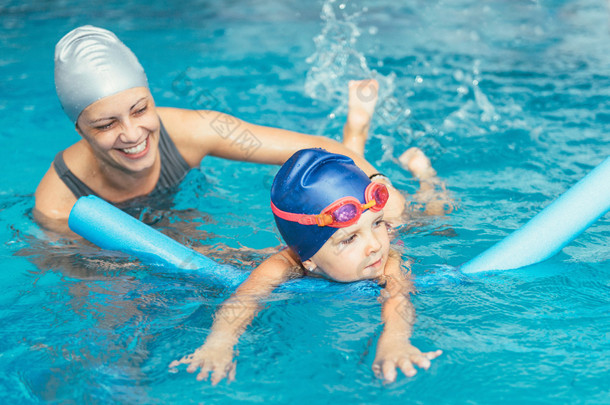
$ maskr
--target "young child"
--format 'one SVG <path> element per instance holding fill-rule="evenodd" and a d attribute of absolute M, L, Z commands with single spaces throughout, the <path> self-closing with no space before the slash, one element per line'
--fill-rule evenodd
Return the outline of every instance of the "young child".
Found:
<path fill-rule="evenodd" d="M 373 175 L 373 182 L 345 156 L 331 154 L 321 150 L 306 150 L 298 152 L 284 164 L 276 176 L 272 189 L 272 207 L 279 230 L 289 247 L 275 254 L 263 262 L 222 306 L 216 315 L 212 329 L 204 344 L 193 353 L 171 363 L 171 368 L 188 363 L 187 371 L 194 372 L 200 369 L 197 380 L 207 379 L 210 372 L 213 385 L 224 379 L 233 380 L 235 376 L 234 348 L 241 334 L 261 308 L 261 303 L 278 285 L 292 278 L 307 276 L 324 277 L 340 282 L 375 279 L 386 288 L 382 289 L 384 331 L 379 339 L 373 369 L 378 377 L 390 382 L 395 380 L 397 367 L 407 376 L 416 375 L 414 364 L 427 370 L 431 360 L 439 356 L 441 351 L 422 353 L 409 342 L 416 313 L 408 295 L 415 291 L 409 275 L 402 270 L 400 256 L 389 248 L 388 225 L 398 225 L 404 222 L 405 198 L 392 188 L 388 196 L 382 185 L 391 185 L 385 176 Z M 343 133 L 343 144 L 356 153 L 363 155 L 371 120 L 378 97 L 378 84 L 375 79 L 349 82 L 347 119 Z M 413 198 L 414 202 L 424 207 L 424 214 L 439 215 L 451 210 L 450 201 L 428 158 L 417 148 L 409 148 L 399 159 L 399 163 L 419 181 L 420 188 Z M 349 203 L 338 208 L 336 212 L 352 218 L 342 224 L 340 214 L 337 223 L 324 226 L 299 224 L 290 219 L 313 218 L 300 213 L 319 214 L 332 202 L 343 199 Z"/>
<path fill-rule="evenodd" d="M 288 247 L 264 261 L 222 306 L 216 315 L 211 331 L 203 345 L 192 354 L 171 363 L 170 367 L 188 363 L 187 371 L 192 372 L 201 369 L 197 376 L 198 380 L 207 379 L 210 372 L 213 385 L 224 379 L 233 380 L 235 376 L 234 348 L 240 336 L 260 309 L 262 303 L 277 286 L 290 279 L 307 276 L 323 277 L 340 283 L 373 278 L 382 286 L 382 317 L 384 328 L 378 342 L 373 368 L 376 375 L 388 382 L 395 381 L 397 367 L 408 377 L 416 374 L 415 365 L 427 370 L 431 360 L 439 356 L 442 351 L 422 352 L 409 342 L 415 317 L 415 311 L 408 295 L 415 291 L 409 274 L 402 271 L 399 255 L 390 249 L 390 241 L 383 210 L 389 196 L 385 185 L 372 181 L 348 157 L 327 152 L 321 149 L 306 149 L 297 152 L 281 167 L 274 180 L 271 190 L 271 207 L 278 228 Z"/>

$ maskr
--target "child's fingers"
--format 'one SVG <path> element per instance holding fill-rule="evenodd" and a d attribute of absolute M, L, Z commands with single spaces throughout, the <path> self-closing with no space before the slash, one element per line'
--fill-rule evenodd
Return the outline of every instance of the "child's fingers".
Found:
<path fill-rule="evenodd" d="M 209 361 L 201 365 L 201 370 L 197 376 L 196 379 L 199 381 L 207 380 L 209 374 L 214 368 L 212 363 L 211 365 Z"/>
<path fill-rule="evenodd" d="M 204 360 L 203 359 L 199 360 L 195 360 L 190 356 L 186 356 L 190 358 L 184 361 L 180 360 L 182 364 L 188 364 L 187 371 L 187 372 L 192 373 L 196 371 L 199 367 L 203 368 L 204 364 Z"/>
<path fill-rule="evenodd" d="M 396 378 L 397 374 L 396 369 L 397 364 L 395 362 L 391 361 L 385 361 L 382 365 L 382 370 L 383 379 L 387 382 L 394 382 Z"/>
<path fill-rule="evenodd" d="M 235 380 L 236 370 L 236 364 L 237 363 L 233 362 L 227 378 L 229 382 L 231 382 Z"/>
<path fill-rule="evenodd" d="M 180 366 L 178 365 L 185 364 L 189 364 L 192 362 L 193 356 L 191 353 L 190 355 L 184 356 L 181 359 L 172 361 L 169 366 L 170 368 Z"/>
<path fill-rule="evenodd" d="M 217 369 L 213 371 L 211 378 L 211 382 L 213 386 L 217 385 L 226 375 L 226 371 Z"/>
<path fill-rule="evenodd" d="M 443 353 L 442 350 L 437 350 L 433 352 L 428 352 L 424 353 L 427 359 L 431 360 L 436 358 L 440 356 Z"/>
<path fill-rule="evenodd" d="M 203 381 L 207 380 L 209 372 L 210 371 L 206 371 L 202 370 L 197 374 L 196 379 L 198 381 Z"/>
<path fill-rule="evenodd" d="M 381 366 L 379 362 L 375 362 L 372 367 L 372 369 L 374 373 L 377 378 L 381 379 L 383 378 L 381 370 Z"/>
<path fill-rule="evenodd" d="M 417 372 L 413 365 L 409 360 L 405 358 L 402 358 L 398 360 L 397 365 L 401 370 L 407 377 L 414 377 Z"/>
<path fill-rule="evenodd" d="M 419 355 L 415 355 L 411 356 L 411 362 L 423 369 L 426 370 L 430 367 L 431 363 L 429 359 L 423 354 L 417 354 Z"/>
<path fill-rule="evenodd" d="M 211 382 L 213 386 L 217 385 L 223 378 L 227 378 L 229 382 L 233 381 L 235 376 L 235 363 L 230 363 L 224 367 L 216 367 L 213 371 L 211 378 Z"/>
<path fill-rule="evenodd" d="M 412 363 L 425 370 L 428 370 L 431 365 L 431 360 L 436 358 L 442 354 L 442 350 L 438 350 L 433 352 L 428 352 L 415 355 L 412 355 L 411 358 Z"/>

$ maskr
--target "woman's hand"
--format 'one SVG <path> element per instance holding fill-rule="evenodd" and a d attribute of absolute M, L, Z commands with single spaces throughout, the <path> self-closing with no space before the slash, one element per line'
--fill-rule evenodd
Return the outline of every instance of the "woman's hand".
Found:
<path fill-rule="evenodd" d="M 408 377 L 413 377 L 417 372 L 414 365 L 426 370 L 430 367 L 431 361 L 442 354 L 441 350 L 430 352 L 422 352 L 402 336 L 392 336 L 382 335 L 379 340 L 375 359 L 372 368 L 376 376 L 388 383 L 394 382 L 397 376 L 397 367 Z"/>
<path fill-rule="evenodd" d="M 233 360 L 233 346 L 221 343 L 211 342 L 208 339 L 204 344 L 193 353 L 184 357 L 179 360 L 175 360 L 169 365 L 170 369 L 178 366 L 182 364 L 188 364 L 187 372 L 193 373 L 200 369 L 196 378 L 198 381 L 207 380 L 210 373 L 212 386 L 218 384 L 223 378 L 227 378 L 227 381 L 232 382 L 235 378 L 236 364 Z"/>

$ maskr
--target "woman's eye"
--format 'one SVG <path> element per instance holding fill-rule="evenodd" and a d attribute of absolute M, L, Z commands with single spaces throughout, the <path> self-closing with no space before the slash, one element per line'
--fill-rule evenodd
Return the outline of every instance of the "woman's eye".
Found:
<path fill-rule="evenodd" d="M 114 121 L 107 124 L 94 127 L 96 128 L 96 129 L 101 131 L 109 129 L 114 125 Z"/>
<path fill-rule="evenodd" d="M 147 107 L 148 106 L 144 106 L 144 107 L 137 110 L 135 112 L 136 115 L 140 115 L 144 113 L 145 111 L 146 113 Z"/>

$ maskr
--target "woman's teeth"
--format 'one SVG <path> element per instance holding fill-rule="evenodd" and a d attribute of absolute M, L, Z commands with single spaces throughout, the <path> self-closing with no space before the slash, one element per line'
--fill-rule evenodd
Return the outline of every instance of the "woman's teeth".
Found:
<path fill-rule="evenodd" d="M 139 144 L 131 148 L 122 149 L 123 152 L 129 154 L 136 154 L 141 152 L 144 151 L 147 145 L 147 140 L 148 142 L 147 138 L 146 140 Z"/>

